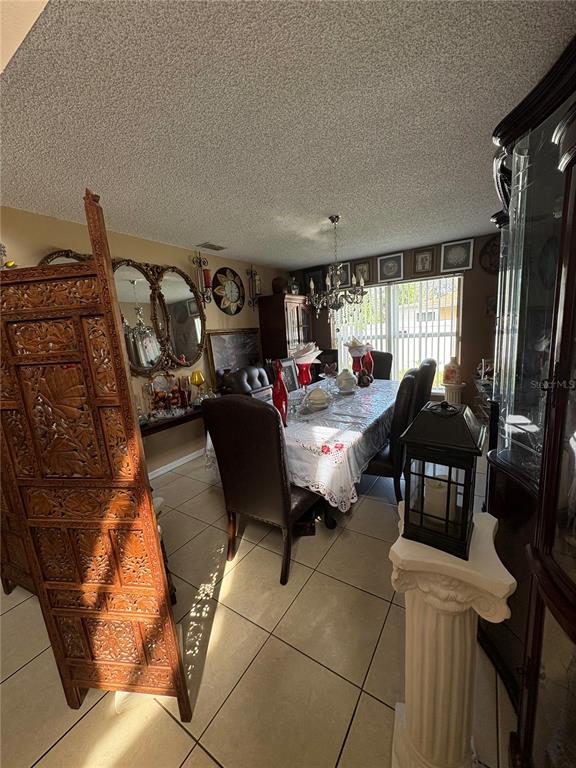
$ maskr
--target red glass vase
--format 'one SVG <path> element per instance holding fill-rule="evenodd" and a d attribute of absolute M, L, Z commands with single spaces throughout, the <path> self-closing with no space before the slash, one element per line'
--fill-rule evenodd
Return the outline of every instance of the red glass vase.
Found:
<path fill-rule="evenodd" d="M 312 383 L 312 377 L 310 368 L 311 364 L 309 363 L 297 363 L 298 373 L 298 380 L 301 386 L 305 387 Z"/>
<path fill-rule="evenodd" d="M 358 374 L 362 369 L 362 357 L 360 356 L 353 356 L 352 359 L 353 361 L 352 366 L 352 370 L 354 374 Z"/>
<path fill-rule="evenodd" d="M 275 378 L 272 393 L 273 404 L 279 412 L 284 426 L 287 426 L 288 400 L 288 394 L 283 375 L 283 366 L 279 359 L 274 362 Z"/>
<path fill-rule="evenodd" d="M 365 355 L 363 356 L 362 361 L 362 367 L 366 370 L 369 375 L 373 375 L 374 363 L 372 356 L 370 351 L 367 351 Z"/>

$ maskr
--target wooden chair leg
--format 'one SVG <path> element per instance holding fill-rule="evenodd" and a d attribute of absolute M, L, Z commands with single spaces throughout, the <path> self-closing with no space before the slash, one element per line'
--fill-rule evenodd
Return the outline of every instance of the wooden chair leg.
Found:
<path fill-rule="evenodd" d="M 8 578 L 6 577 L 2 577 L 1 580 L 2 587 L 5 594 L 8 595 L 13 591 L 16 585 Z"/>
<path fill-rule="evenodd" d="M 282 529 L 283 541 L 283 556 L 280 583 L 283 585 L 287 584 L 289 575 L 290 566 L 292 535 L 291 527 Z"/>
<path fill-rule="evenodd" d="M 323 509 L 323 513 L 324 523 L 327 529 L 335 529 L 337 524 L 336 519 L 333 517 L 330 505 L 327 501 L 324 501 Z"/>
<path fill-rule="evenodd" d="M 402 501 L 403 500 L 401 486 L 401 475 L 399 475 L 394 477 L 394 487 L 395 491 L 396 499 L 398 503 Z"/>
<path fill-rule="evenodd" d="M 228 511 L 228 541 L 227 560 L 230 561 L 234 558 L 235 554 L 236 535 L 237 531 L 236 517 L 236 513 Z"/>

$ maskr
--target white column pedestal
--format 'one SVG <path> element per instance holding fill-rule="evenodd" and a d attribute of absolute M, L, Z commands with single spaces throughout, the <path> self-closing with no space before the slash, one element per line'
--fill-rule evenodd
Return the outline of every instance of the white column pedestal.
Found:
<path fill-rule="evenodd" d="M 466 387 L 466 383 L 457 384 L 443 383 L 443 385 L 445 392 L 445 400 L 450 403 L 461 404 L 461 396 L 462 390 Z"/>
<path fill-rule="evenodd" d="M 468 562 L 423 544 L 400 537 L 389 551 L 393 566 L 392 581 L 395 589 L 406 594 L 405 704 L 396 705 L 392 768 L 469 768 L 473 765 L 472 734 L 476 656 L 476 632 L 478 615 L 492 622 L 501 622 L 511 615 L 506 600 L 516 587 L 516 582 L 499 560 L 493 542 L 498 521 L 484 512 L 474 515 L 474 526 Z M 404 507 L 402 503 L 398 508 L 402 517 Z"/>

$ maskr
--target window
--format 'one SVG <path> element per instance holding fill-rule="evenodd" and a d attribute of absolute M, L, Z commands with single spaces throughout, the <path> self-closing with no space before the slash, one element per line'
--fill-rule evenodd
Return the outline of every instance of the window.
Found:
<path fill-rule="evenodd" d="M 419 281 L 388 284 L 366 287 L 367 293 L 361 305 L 347 305 L 336 313 L 335 332 L 340 363 L 340 368 L 351 367 L 351 359 L 345 342 L 356 336 L 372 344 L 375 349 L 393 352 L 392 378 L 400 379 L 408 369 L 418 366 L 423 359 L 430 357 L 436 360 L 438 365 L 433 387 L 441 387 L 444 366 L 453 354 L 459 356 L 460 340 L 460 307 L 462 276 L 452 276 Z"/>

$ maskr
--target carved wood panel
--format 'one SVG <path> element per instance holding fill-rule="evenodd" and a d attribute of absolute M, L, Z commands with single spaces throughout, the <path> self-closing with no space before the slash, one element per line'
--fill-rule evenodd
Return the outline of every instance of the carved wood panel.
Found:
<path fill-rule="evenodd" d="M 33 588 L 38 594 L 69 704 L 78 708 L 87 687 L 160 693 L 178 697 L 182 720 L 190 720 L 191 714 L 140 438 L 133 411 L 127 365 L 123 355 L 121 328 L 102 213 L 96 198 L 87 192 L 85 204 L 94 257 L 86 262 L 1 272 L 0 285 L 2 355 L 0 418 L 5 470 L 2 474 L 2 579 Z"/>

